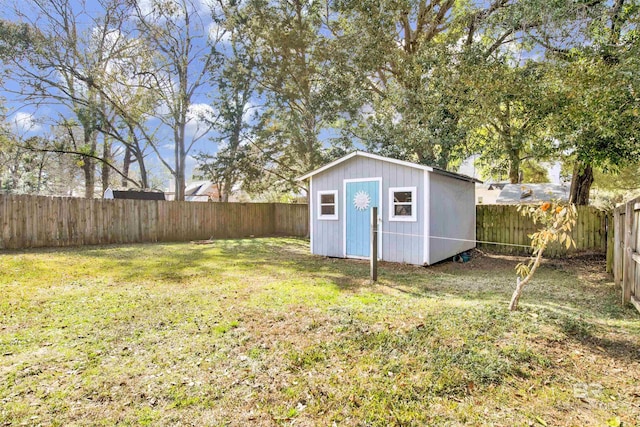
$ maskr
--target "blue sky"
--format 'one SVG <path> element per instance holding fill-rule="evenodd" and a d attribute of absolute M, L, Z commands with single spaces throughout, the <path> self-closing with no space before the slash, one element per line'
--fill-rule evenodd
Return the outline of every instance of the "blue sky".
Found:
<path fill-rule="evenodd" d="M 61 114 L 67 117 L 73 117 L 73 112 L 60 105 L 43 105 L 38 107 L 24 102 L 20 97 L 13 93 L 18 87 L 12 81 L 6 81 L 1 94 L 6 100 L 9 116 L 9 121 L 18 135 L 24 137 L 49 133 L 53 122 Z M 92 19 L 96 17 L 101 8 L 96 0 L 70 0 L 76 7 L 78 23 L 83 26 L 85 31 L 89 31 L 93 25 Z M 173 150 L 173 140 L 172 129 L 162 125 L 158 131 L 159 149 L 163 158 L 172 164 Z M 204 111 L 211 110 L 211 95 L 215 95 L 215 89 L 208 85 L 203 85 L 192 99 L 193 111 Z M 202 22 L 201 34 L 198 43 L 203 43 L 205 33 L 212 30 L 212 21 L 209 17 L 209 0 L 192 0 L 201 12 Z M 190 152 L 191 156 L 201 152 L 213 154 L 217 151 L 217 145 L 209 139 L 216 134 L 212 132 L 202 136 Z M 149 158 L 149 167 L 153 169 L 153 174 L 167 182 L 170 178 L 169 172 L 163 167 L 158 159 Z M 37 23 L 43 18 L 38 18 L 34 12 L 33 2 L 15 2 L 26 16 L 26 20 Z M 187 127 L 187 142 L 197 134 L 199 125 L 198 120 L 192 120 Z M 541 51 L 525 52 L 517 51 L 514 55 L 520 55 L 521 60 L 540 57 Z M 325 141 L 336 135 L 334 130 L 328 129 L 321 132 L 320 138 Z M 188 160 L 187 180 L 190 180 L 191 172 L 196 163 L 192 156 Z M 138 0 L 143 10 L 150 11 L 152 0 Z M 18 19 L 8 8 L 5 12 L 5 18 L 12 19 Z M 156 119 L 152 119 L 147 123 L 151 127 L 158 126 L 160 122 Z M 252 104 L 261 105 L 260 99 L 256 98 Z M 220 48 L 224 49 L 225 39 L 220 42 Z M 215 115 L 215 111 L 211 111 L 211 115 Z"/>
<path fill-rule="evenodd" d="M 9 112 L 9 120 L 17 134 L 23 137 L 47 134 L 57 118 L 61 115 L 70 118 L 74 118 L 74 113 L 62 105 L 50 105 L 38 107 L 24 103 L 22 98 L 4 89 L 3 93 Z M 199 136 L 199 140 L 194 145 L 187 162 L 187 181 L 189 181 L 196 162 L 193 157 L 202 151 L 214 155 L 218 148 L 216 143 L 210 140 L 217 134 L 213 131 L 202 136 L 203 123 L 194 119 L 187 126 L 187 145 L 194 136 Z M 77 13 L 76 18 L 83 30 L 89 32 L 94 25 L 92 20 L 98 16 L 101 8 L 95 0 L 82 1 L 78 0 L 71 0 Z M 147 123 L 150 128 L 160 126 L 157 134 L 159 142 L 158 146 L 162 156 L 168 163 L 173 164 L 173 151 L 174 145 L 172 129 L 162 125 L 159 119 L 150 119 Z M 200 12 L 202 23 L 196 42 L 202 46 L 205 41 L 205 37 L 208 32 L 215 32 L 217 28 L 210 17 L 209 0 L 192 0 Z M 193 111 L 209 111 L 210 115 L 215 116 L 216 112 L 211 108 L 212 96 L 216 95 L 216 89 L 209 85 L 203 85 L 192 97 Z M 161 177 L 167 183 L 170 178 L 170 174 L 157 158 L 153 160 L 150 155 L 148 167 L 152 167 L 154 175 Z M 26 20 L 36 24 L 44 18 L 37 17 L 32 3 L 25 2 L 20 4 L 19 9 L 26 15 Z M 333 137 L 337 136 L 335 130 L 327 129 L 320 132 L 320 140 L 327 141 Z M 251 104 L 252 112 L 260 108 L 264 101 L 256 95 Z M 142 0 L 138 3 L 144 11 L 151 11 L 151 0 Z M 218 49 L 224 51 L 228 48 L 227 39 L 223 37 L 218 43 Z M 16 89 L 14 82 L 7 82 L 5 89 Z M 11 19 L 19 19 L 14 15 L 6 15 Z"/>
<path fill-rule="evenodd" d="M 0 95 L 4 98 L 8 122 L 12 129 L 19 137 L 26 138 L 36 135 L 45 135 L 50 134 L 52 127 L 61 115 L 68 118 L 73 118 L 74 114 L 69 108 L 59 103 L 46 102 L 42 105 L 36 105 L 25 100 L 20 88 L 15 81 L 9 79 L 4 82 Z M 187 145 L 195 137 L 199 138 L 190 153 L 188 164 L 187 179 L 190 179 L 191 171 L 196 163 L 192 156 L 202 151 L 214 154 L 217 149 L 216 144 L 209 139 L 214 133 L 202 134 L 206 124 L 197 120 L 197 113 L 207 112 L 211 115 L 216 115 L 210 106 L 213 89 L 205 84 L 194 95 L 192 99 L 193 118 L 186 127 Z M 99 16 L 101 8 L 95 0 L 86 1 L 72 0 L 73 8 L 77 22 L 82 31 L 89 32 L 95 24 L 91 20 Z M 157 119 L 150 119 L 147 124 L 151 128 L 159 127 L 157 135 L 159 152 L 171 165 L 173 162 L 173 130 L 164 125 Z M 4 18 L 16 21 L 27 21 L 46 30 L 43 16 L 37 16 L 34 4 L 30 2 L 16 2 L 13 6 L 25 17 L 18 17 L 10 7 L 4 11 Z M 209 14 L 207 0 L 192 0 L 201 13 L 202 28 L 195 40 L 202 46 L 204 44 L 206 32 L 211 31 L 212 21 Z M 169 173 L 161 164 L 159 160 L 149 158 L 149 166 L 153 168 L 154 175 L 162 177 L 167 182 L 170 177 Z M 143 10 L 151 10 L 151 0 L 143 0 L 138 3 Z M 222 49 L 225 41 L 220 42 Z"/>

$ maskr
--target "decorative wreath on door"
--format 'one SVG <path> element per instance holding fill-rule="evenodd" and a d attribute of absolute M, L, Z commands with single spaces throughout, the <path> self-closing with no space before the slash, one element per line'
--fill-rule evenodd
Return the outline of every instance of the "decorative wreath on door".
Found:
<path fill-rule="evenodd" d="M 370 196 L 364 191 L 358 191 L 354 196 L 353 202 L 354 206 L 357 210 L 362 211 L 366 210 L 369 206 L 371 201 Z"/>

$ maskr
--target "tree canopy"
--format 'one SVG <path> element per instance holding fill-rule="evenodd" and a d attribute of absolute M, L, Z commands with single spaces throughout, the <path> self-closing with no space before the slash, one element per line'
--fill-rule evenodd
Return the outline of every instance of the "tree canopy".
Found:
<path fill-rule="evenodd" d="M 473 154 L 486 178 L 507 177 L 512 182 L 549 179 L 539 164 L 558 160 L 572 166 L 572 199 L 580 204 L 588 203 L 594 170 L 613 173 L 638 157 L 639 70 L 638 2 L 634 0 L 592 1 L 495 0 L 488 2 L 441 0 L 322 0 L 248 0 L 96 1 L 90 12 L 81 0 L 36 1 L 17 5 L 10 18 L 0 20 L 0 59 L 5 65 L 5 93 L 13 93 L 9 116 L 24 109 L 49 125 L 27 135 L 28 145 L 7 128 L 5 142 L 14 149 L 68 157 L 82 173 L 86 197 L 94 196 L 98 175 L 103 188 L 116 183 L 151 188 L 151 175 L 160 164 L 176 183 L 176 199 L 183 199 L 189 170 L 197 162 L 200 174 L 217 183 L 222 201 L 240 187 L 255 195 L 264 191 L 299 192 L 304 190 L 295 178 L 355 148 L 451 170 Z M 24 157 L 13 157 L 13 171 L 28 165 Z"/>

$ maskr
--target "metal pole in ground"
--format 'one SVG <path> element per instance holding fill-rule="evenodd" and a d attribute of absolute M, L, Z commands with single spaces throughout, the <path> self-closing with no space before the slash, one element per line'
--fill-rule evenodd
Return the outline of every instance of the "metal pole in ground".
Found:
<path fill-rule="evenodd" d="M 371 212 L 371 236 L 370 241 L 371 245 L 370 250 L 370 276 L 372 282 L 376 282 L 377 280 L 378 249 L 378 207 L 372 207 Z"/>

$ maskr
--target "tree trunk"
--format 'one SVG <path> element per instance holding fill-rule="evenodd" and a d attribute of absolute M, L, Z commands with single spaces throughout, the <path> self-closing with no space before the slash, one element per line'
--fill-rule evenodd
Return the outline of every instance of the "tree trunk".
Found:
<path fill-rule="evenodd" d="M 11 167 L 9 168 L 11 172 L 10 175 L 11 176 L 10 181 L 10 186 L 9 188 L 10 192 L 15 192 L 18 186 L 18 164 L 19 164 L 16 159 L 16 162 L 14 162 L 15 167 Z"/>
<path fill-rule="evenodd" d="M 123 171 L 122 171 L 124 176 L 122 178 L 121 184 L 123 188 L 127 188 L 129 183 L 128 179 L 129 177 L 130 166 L 132 162 L 132 154 L 130 146 L 126 146 L 125 152 L 123 160 Z"/>
<path fill-rule="evenodd" d="M 95 181 L 95 163 L 93 159 L 89 157 L 83 157 L 83 165 L 82 167 L 84 175 L 85 181 L 85 198 L 89 199 L 94 197 Z"/>
<path fill-rule="evenodd" d="M 516 184 L 520 183 L 520 163 L 519 154 L 514 154 L 510 152 L 509 176 L 509 180 L 511 184 Z"/>
<path fill-rule="evenodd" d="M 520 172 L 521 168 L 520 149 L 517 146 L 513 140 L 513 138 L 510 134 L 510 128 L 508 134 L 507 152 L 509 163 L 509 180 L 511 184 L 517 184 L 521 182 L 521 176 Z"/>
<path fill-rule="evenodd" d="M 183 172 L 176 171 L 176 174 L 174 175 L 175 189 L 174 201 L 185 201 L 185 180 Z"/>
<path fill-rule="evenodd" d="M 577 205 L 581 205 L 585 206 L 589 204 L 590 189 L 594 181 L 593 170 L 592 166 L 589 164 L 585 164 L 579 161 L 578 160 L 574 166 L 570 192 L 570 203 Z"/>
<path fill-rule="evenodd" d="M 230 174 L 229 172 L 223 181 L 223 185 L 219 186 L 219 194 L 221 191 L 222 198 L 221 202 L 227 202 L 229 201 L 229 197 L 233 183 Z"/>
<path fill-rule="evenodd" d="M 103 143 L 103 161 L 101 167 L 101 174 L 102 192 L 104 193 L 109 186 L 111 169 L 108 163 L 110 163 L 112 159 L 111 144 L 108 138 L 105 136 Z"/>
<path fill-rule="evenodd" d="M 185 136 L 186 121 L 186 107 L 180 117 L 176 122 L 177 124 L 174 130 L 174 136 L 175 146 L 174 150 L 175 156 L 175 172 L 174 176 L 175 180 L 175 194 L 174 201 L 185 201 L 186 173 L 185 163 L 186 161 Z"/>
<path fill-rule="evenodd" d="M 229 142 L 229 158 L 231 159 L 231 163 L 227 165 L 224 175 L 223 184 L 221 189 L 224 193 L 223 198 L 223 202 L 228 202 L 230 195 L 237 180 L 238 172 L 237 170 L 238 166 L 238 155 L 241 139 L 241 135 L 243 124 L 244 106 L 247 104 L 246 93 L 242 99 L 236 98 L 235 108 L 234 109 L 235 119 L 231 136 Z"/>
<path fill-rule="evenodd" d="M 39 195 L 42 190 L 42 188 L 44 180 L 44 169 L 47 158 L 47 153 L 45 152 L 40 156 L 40 160 L 38 164 L 38 171 L 37 184 L 36 191 Z"/>
<path fill-rule="evenodd" d="M 185 192 L 186 188 L 186 172 L 185 167 L 186 155 L 181 160 L 180 168 L 178 173 L 177 182 L 176 193 L 179 201 L 184 201 L 186 196 Z"/>
<path fill-rule="evenodd" d="M 185 165 L 186 157 L 181 149 L 178 154 L 178 158 L 176 162 L 175 175 L 175 201 L 185 201 L 186 177 Z"/>
<path fill-rule="evenodd" d="M 150 188 L 148 180 L 148 174 L 144 160 L 144 156 L 142 152 L 136 151 L 135 155 L 139 170 L 141 188 L 146 189 Z"/>
<path fill-rule="evenodd" d="M 530 281 L 540 264 L 544 250 L 544 248 L 541 248 L 538 253 L 535 260 L 533 265 L 529 273 L 523 280 L 517 279 L 517 285 L 512 297 L 509 307 L 509 311 L 517 311 L 518 307 L 519 300 L 525 285 Z"/>

